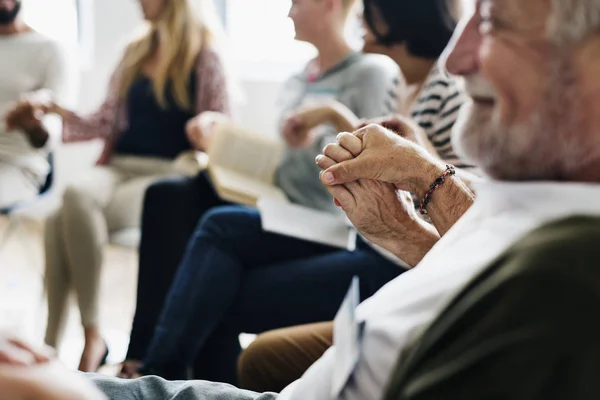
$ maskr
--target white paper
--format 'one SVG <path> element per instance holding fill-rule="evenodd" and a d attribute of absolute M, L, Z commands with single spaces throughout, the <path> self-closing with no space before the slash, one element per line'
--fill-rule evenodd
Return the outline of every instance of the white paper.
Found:
<path fill-rule="evenodd" d="M 352 281 L 350 287 L 334 320 L 334 339 L 335 357 L 332 381 L 332 398 L 337 399 L 348 382 L 355 369 L 360 357 L 360 351 L 362 338 L 360 325 L 357 320 L 356 309 L 360 301 L 359 292 L 359 278 L 355 276 Z"/>
<path fill-rule="evenodd" d="M 356 247 L 356 231 L 348 225 L 342 216 L 320 211 L 290 203 L 286 203 L 270 198 L 260 198 L 257 205 L 261 218 L 263 231 L 276 233 L 347 250 L 354 251 Z"/>

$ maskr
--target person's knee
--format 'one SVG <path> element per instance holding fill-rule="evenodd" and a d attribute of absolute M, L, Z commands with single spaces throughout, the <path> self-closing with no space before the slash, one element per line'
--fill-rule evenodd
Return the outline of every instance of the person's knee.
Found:
<path fill-rule="evenodd" d="M 273 375 L 272 372 L 278 370 L 277 361 L 282 359 L 279 350 L 285 339 L 275 331 L 273 332 L 267 332 L 257 336 L 256 340 L 249 345 L 242 353 L 238 359 L 238 365 L 237 365 L 239 381 L 242 388 L 254 390 L 259 389 L 264 389 L 263 386 L 271 386 L 264 380 Z"/>
<path fill-rule="evenodd" d="M 178 181 L 166 180 L 155 182 L 149 185 L 145 192 L 144 197 L 144 204 L 153 204 L 160 203 L 168 199 L 172 196 L 174 192 L 177 192 L 178 185 Z"/>
<path fill-rule="evenodd" d="M 74 209 L 79 209 L 83 207 L 86 207 L 86 203 L 92 200 L 91 196 L 87 193 L 85 189 L 76 185 L 68 185 L 65 189 L 63 196 L 63 208 L 71 210 Z"/>
<path fill-rule="evenodd" d="M 260 231 L 260 217 L 252 211 L 240 206 L 223 206 L 213 208 L 206 212 L 200 220 L 196 230 L 212 237 L 226 238 L 249 233 L 251 231 Z"/>

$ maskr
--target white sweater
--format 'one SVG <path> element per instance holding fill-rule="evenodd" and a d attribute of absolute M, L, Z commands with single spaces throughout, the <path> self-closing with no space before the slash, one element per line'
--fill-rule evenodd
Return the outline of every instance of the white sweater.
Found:
<path fill-rule="evenodd" d="M 25 94 L 42 89 L 50 89 L 58 102 L 65 102 L 71 96 L 70 89 L 66 54 L 55 41 L 35 31 L 30 31 L 25 33 L 10 35 L 0 35 L 0 92 L 0 162 L 10 163 L 25 169 L 42 181 L 47 174 L 48 168 L 46 157 L 48 149 L 35 149 L 31 146 L 23 133 L 18 131 L 7 132 L 4 122 L 4 117 L 9 108 Z M 52 115 L 45 118 L 43 122 L 47 129 L 54 139 L 60 136 L 61 128 L 60 118 Z"/>

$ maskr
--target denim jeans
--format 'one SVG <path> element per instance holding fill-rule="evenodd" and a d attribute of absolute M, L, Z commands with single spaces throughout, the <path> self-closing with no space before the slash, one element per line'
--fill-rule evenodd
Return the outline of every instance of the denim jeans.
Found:
<path fill-rule="evenodd" d="M 354 275 L 360 276 L 362 300 L 369 297 L 385 284 L 403 272 L 401 268 L 381 256 L 364 242 L 360 240 L 354 253 L 294 238 L 264 232 L 261 227 L 260 214 L 255 210 L 239 206 L 223 206 L 211 209 L 204 215 L 190 241 L 171 288 L 145 359 L 142 373 L 162 376 L 168 379 L 187 379 L 192 362 L 197 358 L 195 376 L 210 380 L 236 384 L 236 360 L 240 350 L 237 338 L 240 332 L 255 333 L 287 326 L 333 320 Z"/>
<path fill-rule="evenodd" d="M 156 376 L 152 376 L 131 380 L 127 380 L 94 374 L 87 375 L 110 400 L 137 400 L 141 399 L 156 400 L 162 399 L 177 400 L 275 400 L 277 395 L 273 393 L 260 394 L 239 389 L 230 385 L 203 381 L 167 381 Z"/>
<path fill-rule="evenodd" d="M 139 266 L 137 292 L 137 302 L 127 355 L 127 360 L 142 360 L 145 356 L 161 311 L 165 302 L 168 292 L 189 241 L 199 220 L 205 212 L 216 206 L 227 204 L 218 198 L 205 172 L 192 177 L 165 179 L 150 186 L 145 195 L 143 208 L 141 228 L 142 233 L 139 251 Z"/>

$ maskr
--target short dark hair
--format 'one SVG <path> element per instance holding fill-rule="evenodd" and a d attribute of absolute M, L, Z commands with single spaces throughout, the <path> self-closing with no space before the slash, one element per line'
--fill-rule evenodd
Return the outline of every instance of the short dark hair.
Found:
<path fill-rule="evenodd" d="M 448 43 L 453 33 L 456 23 L 449 18 L 448 0 L 364 0 L 364 17 L 367 24 L 377 38 L 379 43 L 388 46 L 395 44 L 405 43 L 409 52 L 416 56 L 431 59 L 437 59 Z M 376 31 L 372 12 L 376 8 L 388 27 L 387 35 Z"/>

